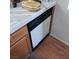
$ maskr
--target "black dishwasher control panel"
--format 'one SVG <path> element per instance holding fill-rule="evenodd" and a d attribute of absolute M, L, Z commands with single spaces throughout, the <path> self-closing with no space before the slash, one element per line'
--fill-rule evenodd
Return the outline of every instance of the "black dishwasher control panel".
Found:
<path fill-rule="evenodd" d="M 46 19 L 52 14 L 52 8 L 49 9 L 39 16 L 27 24 L 27 25 L 29 29 L 29 31 L 31 31 L 41 23 Z"/>

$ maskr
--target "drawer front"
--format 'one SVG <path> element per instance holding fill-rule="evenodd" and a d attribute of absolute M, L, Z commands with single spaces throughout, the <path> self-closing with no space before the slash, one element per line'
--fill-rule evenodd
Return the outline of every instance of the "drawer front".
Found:
<path fill-rule="evenodd" d="M 10 46 L 11 46 L 17 42 L 19 40 L 25 35 L 28 34 L 28 31 L 26 26 L 24 26 L 24 27 L 20 29 L 14 33 L 10 36 Z"/>

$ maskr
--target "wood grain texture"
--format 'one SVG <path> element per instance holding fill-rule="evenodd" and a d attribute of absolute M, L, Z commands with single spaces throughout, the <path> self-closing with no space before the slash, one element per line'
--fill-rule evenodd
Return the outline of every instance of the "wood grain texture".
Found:
<path fill-rule="evenodd" d="M 19 41 L 13 46 L 10 48 L 10 59 L 25 59 L 29 54 L 29 50 L 28 45 L 26 39 L 27 41 L 27 37 L 26 36 Z"/>
<path fill-rule="evenodd" d="M 24 59 L 28 57 L 31 53 L 32 51 L 31 47 L 30 42 L 28 31 L 28 30 L 27 26 L 24 26 L 18 30 L 10 35 L 10 59 Z"/>
<path fill-rule="evenodd" d="M 39 57 L 40 55 L 40 59 L 69 59 L 69 47 L 63 43 L 54 38 L 50 36 L 48 36 L 45 40 L 35 51 L 35 54 L 36 52 Z"/>
<path fill-rule="evenodd" d="M 28 31 L 27 26 L 26 26 L 22 27 L 22 28 L 18 30 L 14 33 L 10 35 L 10 46 L 11 46 L 16 43 L 16 42 L 22 38 L 23 38 L 23 36 L 28 34 Z"/>

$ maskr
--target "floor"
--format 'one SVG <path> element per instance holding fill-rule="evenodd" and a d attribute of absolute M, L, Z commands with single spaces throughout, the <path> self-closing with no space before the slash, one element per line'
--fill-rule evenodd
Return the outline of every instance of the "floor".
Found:
<path fill-rule="evenodd" d="M 42 41 L 44 42 L 35 50 L 35 52 L 40 58 L 38 59 L 69 59 L 69 47 L 63 43 L 59 41 L 51 36 L 49 36 L 44 40 L 46 41 Z"/>

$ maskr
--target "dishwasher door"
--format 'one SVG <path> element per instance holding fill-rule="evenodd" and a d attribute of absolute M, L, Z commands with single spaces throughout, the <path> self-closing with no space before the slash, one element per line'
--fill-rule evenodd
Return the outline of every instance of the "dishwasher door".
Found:
<path fill-rule="evenodd" d="M 37 48 L 38 46 L 44 39 L 49 33 L 50 24 L 52 12 L 52 8 L 49 9 L 37 17 L 33 20 L 27 24 L 28 29 L 29 33 L 30 40 L 32 48 L 32 51 L 35 50 L 36 46 Z"/>
<path fill-rule="evenodd" d="M 49 29 L 51 16 L 50 16 L 46 19 L 40 24 L 30 32 L 32 41 L 32 45 L 34 49 L 41 41 L 42 40 L 43 40 L 45 36 L 49 33 Z"/>

